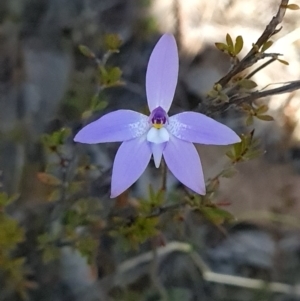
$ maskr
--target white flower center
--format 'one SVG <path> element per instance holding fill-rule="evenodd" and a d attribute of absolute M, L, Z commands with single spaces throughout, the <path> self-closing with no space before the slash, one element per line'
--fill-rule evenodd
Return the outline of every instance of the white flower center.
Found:
<path fill-rule="evenodd" d="M 147 140 L 150 142 L 157 144 L 163 143 L 169 141 L 170 136 L 166 128 L 165 127 L 159 128 L 161 129 L 154 128 L 156 127 L 151 127 L 147 134 Z"/>

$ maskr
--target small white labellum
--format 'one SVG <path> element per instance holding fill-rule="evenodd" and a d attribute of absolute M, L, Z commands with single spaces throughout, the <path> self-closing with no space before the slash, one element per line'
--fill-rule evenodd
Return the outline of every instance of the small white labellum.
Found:
<path fill-rule="evenodd" d="M 169 135 L 168 131 L 163 126 L 161 129 L 157 129 L 153 127 L 148 131 L 147 136 L 147 140 L 150 142 L 157 144 L 163 143 L 169 141 L 170 136 Z"/>

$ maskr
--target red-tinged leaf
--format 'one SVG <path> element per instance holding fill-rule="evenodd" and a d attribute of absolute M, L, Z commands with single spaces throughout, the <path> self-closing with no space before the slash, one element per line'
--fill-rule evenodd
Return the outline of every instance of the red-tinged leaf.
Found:
<path fill-rule="evenodd" d="M 43 183 L 47 185 L 53 186 L 57 186 L 62 184 L 61 180 L 54 176 L 50 174 L 46 173 L 38 173 L 37 176 L 39 180 Z"/>

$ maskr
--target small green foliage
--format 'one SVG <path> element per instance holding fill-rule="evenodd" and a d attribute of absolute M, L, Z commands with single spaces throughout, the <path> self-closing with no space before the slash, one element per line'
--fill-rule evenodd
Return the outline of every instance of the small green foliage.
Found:
<path fill-rule="evenodd" d="M 233 41 L 230 35 L 227 33 L 226 35 L 226 39 L 227 45 L 229 49 L 233 50 Z"/>
<path fill-rule="evenodd" d="M 212 205 L 210 206 L 203 206 L 203 207 L 199 209 L 199 212 L 208 220 L 212 223 L 216 225 L 220 225 L 224 223 L 225 222 L 230 222 L 234 220 L 234 218 L 232 214 L 227 211 L 220 208 L 216 206 Z"/>
<path fill-rule="evenodd" d="M 61 128 L 61 129 L 50 134 L 46 134 L 42 135 L 41 140 L 43 144 L 46 148 L 52 152 L 56 152 L 58 147 L 63 145 L 66 141 L 66 139 L 70 136 L 71 132 L 72 131 L 68 128 Z"/>
<path fill-rule="evenodd" d="M 274 119 L 272 116 L 268 115 L 257 115 L 256 117 L 261 120 L 266 121 L 273 121 Z"/>
<path fill-rule="evenodd" d="M 243 40 L 242 36 L 238 36 L 235 41 L 235 43 L 233 43 L 233 40 L 229 34 L 227 34 L 226 37 L 226 44 L 224 43 L 215 43 L 215 46 L 221 51 L 231 56 L 231 57 L 235 57 L 240 53 L 243 48 Z"/>
<path fill-rule="evenodd" d="M 126 248 L 138 248 L 139 244 L 144 242 L 150 238 L 156 236 L 158 233 L 157 227 L 158 223 L 158 218 L 150 218 L 139 216 L 129 223 L 130 224 L 120 226 L 118 230 L 110 231 L 111 235 L 123 238 L 124 243 Z"/>
<path fill-rule="evenodd" d="M 249 79 L 243 78 L 245 79 L 242 79 L 238 81 L 238 85 L 243 88 L 249 90 L 254 88 L 257 87 L 257 84 L 253 81 Z"/>
<path fill-rule="evenodd" d="M 3 214 L 1 214 L 0 219 L 0 250 L 8 256 L 10 251 L 12 251 L 16 246 L 18 244 L 22 242 L 24 238 L 24 231 L 20 227 L 16 221 Z"/>
<path fill-rule="evenodd" d="M 272 121 L 274 120 L 272 116 L 264 114 L 268 111 L 268 106 L 263 104 L 257 107 L 252 104 L 252 105 L 244 103 L 241 107 L 243 111 L 247 114 L 246 121 L 246 125 L 248 126 L 253 124 L 253 121 L 254 117 L 255 117 L 261 120 L 268 121 Z"/>
<path fill-rule="evenodd" d="M 88 118 L 95 112 L 101 111 L 107 107 L 108 103 L 102 96 L 101 98 L 99 93 L 96 93 L 92 98 L 88 110 L 84 111 L 82 115 L 83 120 L 84 119 Z"/>
<path fill-rule="evenodd" d="M 229 98 L 222 90 L 222 86 L 219 84 L 215 84 L 212 90 L 207 93 L 207 95 L 211 98 L 212 98 L 216 101 L 222 101 L 220 102 L 225 103 L 229 102 Z"/>
<path fill-rule="evenodd" d="M 85 56 L 92 59 L 95 59 L 95 55 L 87 46 L 83 45 L 79 45 L 78 48 L 81 53 Z"/>
<path fill-rule="evenodd" d="M 139 212 L 146 215 L 151 213 L 156 208 L 158 208 L 163 205 L 165 198 L 165 192 L 162 190 L 158 190 L 156 193 L 153 189 L 151 185 L 149 187 L 149 199 L 145 200 L 140 200 L 140 203 Z"/>
<path fill-rule="evenodd" d="M 0 214 L 4 208 L 5 207 L 12 203 L 18 199 L 20 195 L 19 194 L 15 194 L 10 197 L 4 192 L 0 192 Z"/>
<path fill-rule="evenodd" d="M 258 140 L 254 138 L 253 139 L 254 131 L 253 131 L 248 134 L 243 134 L 239 137 L 241 137 L 241 142 L 233 145 L 230 151 L 229 151 L 225 154 L 231 159 L 232 163 L 242 162 L 250 160 L 256 158 L 261 155 L 263 153 L 259 147 Z"/>
<path fill-rule="evenodd" d="M 299 6 L 296 4 L 289 4 L 287 5 L 281 5 L 281 7 L 285 7 L 286 9 L 295 10 L 299 10 Z"/>
<path fill-rule="evenodd" d="M 220 176 L 226 178 L 230 178 L 237 174 L 238 171 L 236 170 L 234 166 L 229 166 L 229 167 L 224 169 L 220 174 Z"/>
<path fill-rule="evenodd" d="M 243 47 L 243 40 L 242 36 L 238 36 L 236 39 L 235 46 L 235 53 L 236 55 L 239 54 Z"/>
<path fill-rule="evenodd" d="M 119 67 L 114 67 L 108 68 L 103 67 L 99 68 L 99 81 L 101 86 L 105 88 L 107 88 L 122 85 L 123 83 L 121 80 L 122 71 L 121 70 Z"/>
<path fill-rule="evenodd" d="M 51 261 L 56 260 L 59 258 L 60 254 L 60 249 L 57 244 L 58 240 L 59 239 L 55 236 L 48 233 L 44 233 L 44 234 L 38 236 L 38 241 L 39 249 L 42 253 L 42 257 L 44 262 L 47 263 Z"/>
<path fill-rule="evenodd" d="M 98 246 L 98 242 L 90 236 L 83 236 L 78 239 L 77 240 L 75 246 L 77 248 L 81 255 L 87 259 L 88 264 L 91 264 L 95 258 L 96 254 L 97 246 Z"/>
<path fill-rule="evenodd" d="M 49 244 L 43 248 L 42 251 L 42 258 L 44 263 L 48 263 L 59 259 L 60 257 L 61 252 L 60 248 L 57 247 L 53 244 Z"/>
<path fill-rule="evenodd" d="M 0 274 L 4 274 L 5 279 L 5 283 L 4 285 L 13 289 L 23 298 L 25 298 L 27 289 L 26 284 L 25 261 L 24 257 L 16 257 L 12 254 L 15 251 L 19 244 L 23 242 L 25 238 L 25 234 L 23 229 L 19 225 L 17 221 L 13 219 L 5 213 L 5 207 L 15 200 L 16 196 L 10 197 L 4 193 L 0 193 Z"/>
<path fill-rule="evenodd" d="M 287 61 L 277 58 L 277 62 L 278 61 L 283 64 L 285 65 L 289 65 L 289 63 Z"/>
<path fill-rule="evenodd" d="M 261 52 L 264 52 L 268 49 L 273 45 L 273 41 L 270 40 L 266 42 L 262 45 Z"/>
<path fill-rule="evenodd" d="M 107 34 L 106 36 L 105 34 L 104 41 L 105 49 L 112 52 L 116 53 L 119 52 L 119 49 L 122 44 L 122 40 L 120 39 L 119 35 L 115 34 Z"/>

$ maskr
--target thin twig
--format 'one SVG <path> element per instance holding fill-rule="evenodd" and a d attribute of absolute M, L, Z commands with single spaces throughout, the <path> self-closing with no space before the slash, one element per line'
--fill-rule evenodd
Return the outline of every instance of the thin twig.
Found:
<path fill-rule="evenodd" d="M 263 91 L 256 91 L 252 93 L 242 97 L 237 97 L 230 99 L 229 103 L 225 103 L 218 106 L 212 106 L 208 108 L 204 109 L 205 110 L 205 114 L 209 115 L 213 115 L 215 113 L 222 113 L 226 111 L 231 107 L 233 106 L 237 106 L 243 103 L 250 103 L 257 99 L 259 99 L 265 97 L 292 92 L 300 89 L 300 80 L 296 80 L 298 81 L 287 82 L 289 83 L 283 85 L 283 86 L 277 88 L 265 90 Z"/>
<path fill-rule="evenodd" d="M 174 252 L 181 253 L 189 255 L 195 265 L 201 273 L 204 280 L 208 282 L 255 290 L 267 290 L 273 293 L 278 293 L 300 297 L 300 285 L 290 285 L 285 283 L 275 282 L 268 282 L 263 280 L 218 273 L 213 272 L 208 265 L 207 265 L 199 254 L 192 250 L 191 245 L 181 242 L 174 241 L 167 244 L 166 246 L 157 248 L 157 259 L 161 264 L 165 258 Z M 147 273 L 149 265 L 153 257 L 152 250 L 143 254 L 139 255 L 132 259 L 127 260 L 120 265 L 114 275 L 109 276 L 104 279 L 100 280 L 98 284 L 107 292 L 112 288 L 116 286 L 120 286 L 124 287 L 135 281 L 143 275 Z"/>
<path fill-rule="evenodd" d="M 257 73 L 269 65 L 275 61 L 276 61 L 276 58 L 272 58 L 266 62 L 254 70 L 246 76 L 246 79 L 250 79 L 252 77 Z"/>
<path fill-rule="evenodd" d="M 219 84 L 223 87 L 236 75 L 254 64 L 257 60 L 256 53 L 257 55 L 257 50 L 275 34 L 279 32 L 281 28 L 276 30 L 276 28 L 282 21 L 286 11 L 286 7 L 289 1 L 287 0 L 282 0 L 277 13 L 272 19 L 270 23 L 267 25 L 265 30 L 245 57 L 236 65 L 222 78 L 216 83 Z"/>
<path fill-rule="evenodd" d="M 157 290 L 160 296 L 160 299 L 163 301 L 168 301 L 168 294 L 165 288 L 161 282 L 158 275 L 159 267 L 158 255 L 157 248 L 155 241 L 152 241 L 152 250 L 153 258 L 150 264 L 150 277 L 153 285 Z"/>

